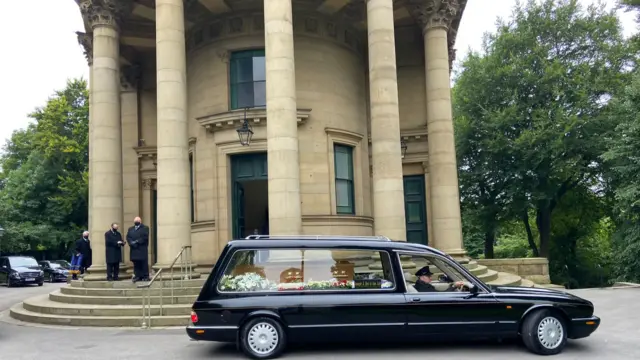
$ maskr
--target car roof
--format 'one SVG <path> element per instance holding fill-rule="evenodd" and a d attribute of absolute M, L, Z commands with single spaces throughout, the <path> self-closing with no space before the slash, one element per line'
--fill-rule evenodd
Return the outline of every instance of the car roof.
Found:
<path fill-rule="evenodd" d="M 424 252 L 445 256 L 447 255 L 441 251 L 425 245 L 400 241 L 393 241 L 387 238 L 381 237 L 333 236 L 308 236 L 303 235 L 299 236 L 291 235 L 293 236 L 251 236 L 245 239 L 241 239 L 233 240 L 228 243 L 229 247 L 234 249 L 265 248 L 344 248 L 346 247 L 360 249 L 391 250 Z"/>

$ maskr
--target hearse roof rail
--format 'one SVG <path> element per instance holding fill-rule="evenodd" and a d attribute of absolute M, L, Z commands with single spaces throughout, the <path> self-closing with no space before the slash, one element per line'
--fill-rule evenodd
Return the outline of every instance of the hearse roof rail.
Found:
<path fill-rule="evenodd" d="M 392 241 L 391 239 L 385 236 L 349 236 L 327 235 L 249 235 L 244 239 L 251 240 L 267 239 L 276 240 L 341 240 L 357 240 L 370 241 L 374 240 L 383 241 Z"/>

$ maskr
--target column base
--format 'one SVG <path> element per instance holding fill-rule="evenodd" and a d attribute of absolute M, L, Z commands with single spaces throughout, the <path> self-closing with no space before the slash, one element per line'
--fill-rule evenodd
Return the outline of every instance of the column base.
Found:
<path fill-rule="evenodd" d="M 106 266 L 91 266 L 85 273 L 81 278 L 85 281 L 107 281 Z M 129 279 L 132 277 L 128 270 L 130 270 L 128 266 L 122 263 L 121 262 L 119 270 L 119 279 Z"/>
<path fill-rule="evenodd" d="M 467 255 L 466 251 L 463 249 L 450 249 L 446 250 L 441 250 L 443 251 L 452 257 L 458 262 L 462 264 L 466 264 L 469 263 L 470 259 Z"/>

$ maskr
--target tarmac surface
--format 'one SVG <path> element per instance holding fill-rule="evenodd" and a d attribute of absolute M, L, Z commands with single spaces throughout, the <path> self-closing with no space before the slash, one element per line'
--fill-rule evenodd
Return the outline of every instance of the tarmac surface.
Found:
<path fill-rule="evenodd" d="M 42 287 L 12 288 L 0 287 L 0 359 L 15 360 L 54 359 L 77 360 L 81 359 L 94 360 L 147 359 L 161 360 L 182 359 L 246 359 L 234 346 L 190 341 L 182 329 L 166 329 L 152 330 L 109 328 L 79 328 L 44 326 L 20 323 L 8 317 L 8 308 L 28 297 L 50 292 L 63 284 L 46 284 Z M 589 338 L 569 342 L 563 353 L 553 357 L 554 360 L 578 359 L 583 360 L 608 358 L 617 360 L 640 359 L 640 300 L 640 288 L 621 289 L 590 289 L 571 291 L 594 302 L 596 313 L 603 320 L 598 330 Z M 520 359 L 540 359 L 515 342 L 504 343 L 484 342 L 483 343 L 425 344 L 410 346 L 359 345 L 354 347 L 327 345 L 310 348 L 294 348 L 283 355 L 282 359 L 392 359 L 447 359 L 501 360 L 513 359 L 516 355 Z"/>

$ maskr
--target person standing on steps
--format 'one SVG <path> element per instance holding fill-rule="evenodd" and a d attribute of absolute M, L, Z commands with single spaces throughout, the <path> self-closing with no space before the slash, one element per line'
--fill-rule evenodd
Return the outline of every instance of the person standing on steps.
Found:
<path fill-rule="evenodd" d="M 89 237 L 89 231 L 84 231 L 81 239 L 77 240 L 75 244 L 75 249 L 76 253 L 82 254 L 82 260 L 79 267 L 80 274 L 84 274 L 87 269 L 91 266 L 92 262 L 92 252 L 91 245 Z"/>
<path fill-rule="evenodd" d="M 121 233 L 118 230 L 118 223 L 111 223 L 111 229 L 105 233 L 105 248 L 106 254 L 107 276 L 107 281 L 119 281 L 119 266 L 122 259 L 122 249 L 124 245 Z"/>
<path fill-rule="evenodd" d="M 142 281 L 149 281 L 148 258 L 148 251 L 149 229 L 146 225 L 142 224 L 140 217 L 135 217 L 133 226 L 128 229 L 126 237 L 126 241 L 130 247 L 130 258 L 134 265 L 134 275 L 133 282 Z"/>

